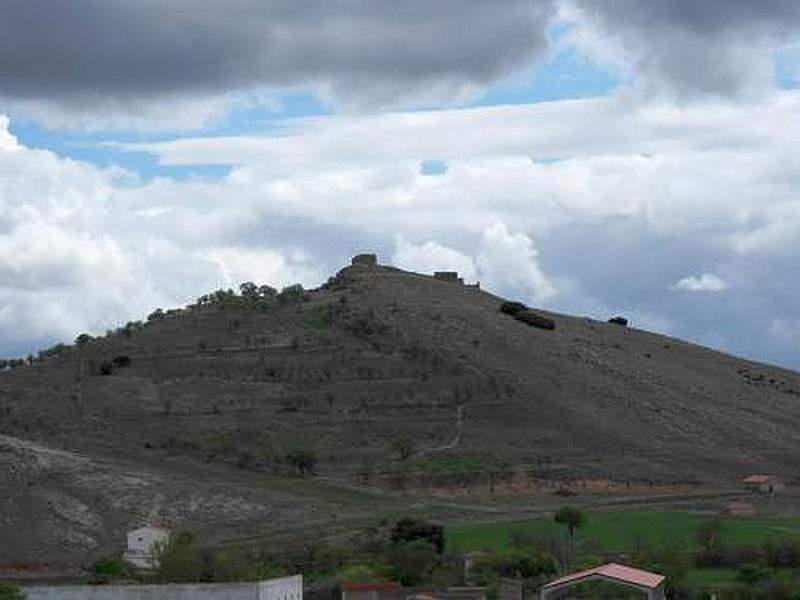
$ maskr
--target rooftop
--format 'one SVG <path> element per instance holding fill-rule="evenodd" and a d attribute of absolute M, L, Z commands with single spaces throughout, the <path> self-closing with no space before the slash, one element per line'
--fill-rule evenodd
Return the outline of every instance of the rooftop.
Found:
<path fill-rule="evenodd" d="M 611 563 L 601 566 L 567 575 L 548 583 L 544 587 L 549 588 L 579 581 L 587 578 L 599 576 L 625 583 L 631 584 L 650 589 L 658 587 L 666 579 L 662 575 L 627 566 L 614 563 Z"/>

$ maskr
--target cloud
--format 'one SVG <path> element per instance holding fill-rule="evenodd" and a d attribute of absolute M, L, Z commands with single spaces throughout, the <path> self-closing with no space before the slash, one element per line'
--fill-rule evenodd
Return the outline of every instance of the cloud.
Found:
<path fill-rule="evenodd" d="M 434 241 L 428 241 L 421 245 L 414 245 L 408 242 L 402 236 L 397 239 L 395 252 L 392 258 L 392 264 L 403 269 L 432 275 L 436 271 L 457 271 L 468 282 L 477 280 L 477 272 L 473 258 L 453 249 Z"/>
<path fill-rule="evenodd" d="M 467 0 L 407 0 L 365 3 L 348 0 L 275 1 L 233 0 L 222 3 L 187 0 L 116 0 L 88 0 L 80 3 L 10 0 L 4 3 L 0 31 L 0 72 L 4 76 L 0 92 L 6 99 L 28 103 L 43 117 L 52 109 L 61 115 L 84 112 L 88 104 L 97 113 L 124 115 L 134 113 L 159 114 L 158 104 L 185 102 L 201 113 L 199 100 L 218 99 L 231 92 L 310 85 L 340 104 L 366 106 L 451 100 L 542 56 L 547 46 L 546 28 L 555 8 L 552 0 L 503 0 L 489 4 Z"/>
<path fill-rule="evenodd" d="M 676 282 L 670 289 L 691 292 L 718 292 L 727 290 L 729 286 L 727 282 L 721 278 L 711 273 L 704 273 L 698 276 L 694 275 L 685 277 Z"/>
<path fill-rule="evenodd" d="M 503 223 L 496 223 L 485 230 L 477 262 L 482 278 L 490 289 L 498 290 L 541 304 L 552 298 L 556 292 L 555 288 L 544 274 L 539 264 L 538 253 L 530 237 L 521 233 L 511 234 Z"/>
<path fill-rule="evenodd" d="M 57 341 L 69 341 L 82 331 L 97 333 L 135 319 L 140 319 L 156 307 L 183 305 L 209 290 L 237 284 L 243 280 L 265 277 L 278 286 L 300 281 L 308 285 L 318 283 L 320 275 L 300 249 L 291 246 L 271 247 L 262 244 L 248 250 L 225 242 L 225 230 L 241 222 L 236 215 L 200 214 L 201 207 L 171 202 L 159 207 L 148 204 L 146 195 L 138 201 L 127 195 L 129 177 L 117 169 L 102 169 L 23 146 L 8 132 L 8 119 L 0 115 L 0 341 L 0 355 L 25 353 Z M 197 226 L 193 236 L 179 233 L 186 227 Z M 177 211 L 186 218 L 171 223 Z"/>
<path fill-rule="evenodd" d="M 566 12 L 582 25 L 573 32 L 573 40 L 589 54 L 611 58 L 617 66 L 624 65 L 638 78 L 640 87 L 658 92 L 668 92 L 683 97 L 705 94 L 728 96 L 751 96 L 774 88 L 775 72 L 773 53 L 789 40 L 795 40 L 800 18 L 800 8 L 796 2 L 777 0 L 754 2 L 746 0 L 656 0 L 645 2 L 637 0 L 613 0 L 598 2 L 591 0 L 565 0 L 571 9 Z"/>
<path fill-rule="evenodd" d="M 414 245 L 399 235 L 391 264 L 404 269 L 430 274 L 436 271 L 457 271 L 466 282 L 481 281 L 485 288 L 541 305 L 556 294 L 555 288 L 541 270 L 536 249 L 531 238 L 524 233 L 510 233 L 505 223 L 494 223 L 484 230 L 474 255 L 467 254 L 430 239 L 421 245 Z"/>
<path fill-rule="evenodd" d="M 495 293 L 567 312 L 604 318 L 623 313 L 639 324 L 752 357 L 798 366 L 793 333 L 767 327 L 753 313 L 790 328 L 800 320 L 796 302 L 800 284 L 788 276 L 800 261 L 800 203 L 796 194 L 800 159 L 793 150 L 800 131 L 800 92 L 783 92 L 759 105 L 706 100 L 681 106 L 625 97 L 491 108 L 315 118 L 297 121 L 277 136 L 201 138 L 134 146 L 154 153 L 162 163 L 187 164 L 222 161 L 234 165 L 230 175 L 214 180 L 175 180 L 160 178 L 134 185 L 119 171 L 104 170 L 23 146 L 0 127 L 0 239 L 3 243 L 0 337 L 4 348 L 33 347 L 46 334 L 69 339 L 84 328 L 96 331 L 146 314 L 155 307 L 182 304 L 207 291 L 248 279 L 280 286 L 298 279 L 311 286 L 346 263 L 352 253 L 373 250 L 403 266 L 421 270 L 452 268 L 479 279 Z M 696 265 L 714 265 L 714 274 L 736 289 L 736 293 L 663 293 L 695 270 Z M 439 156 L 449 167 L 442 177 L 420 175 L 420 161 Z M 60 262 L 36 227 L 49 227 L 69 258 Z"/>

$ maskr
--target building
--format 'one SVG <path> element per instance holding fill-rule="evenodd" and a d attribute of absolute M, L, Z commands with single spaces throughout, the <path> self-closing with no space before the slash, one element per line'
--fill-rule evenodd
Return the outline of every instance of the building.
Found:
<path fill-rule="evenodd" d="M 664 585 L 666 578 L 662 575 L 614 563 L 610 563 L 601 566 L 567 575 L 544 585 L 541 589 L 540 596 L 541 600 L 550 600 L 568 596 L 570 588 L 588 581 L 604 581 L 625 586 L 639 590 L 649 600 L 665 600 Z"/>
<path fill-rule="evenodd" d="M 377 254 L 367 253 L 365 254 L 358 254 L 352 258 L 351 263 L 354 266 L 358 265 L 361 266 L 373 267 L 377 266 Z"/>
<path fill-rule="evenodd" d="M 754 474 L 743 478 L 741 481 L 749 491 L 767 494 L 772 494 L 785 488 L 784 482 L 779 478 L 771 475 L 759 474 Z"/>
<path fill-rule="evenodd" d="M 122 559 L 141 569 L 155 569 L 158 565 L 157 560 L 160 549 L 167 544 L 172 533 L 172 527 L 165 523 L 157 523 L 137 528 L 127 533 L 127 546 Z"/>
<path fill-rule="evenodd" d="M 302 575 L 254 582 L 237 583 L 186 584 L 140 585 L 45 586 L 23 587 L 27 600 L 116 600 L 185 600 L 189 598 L 193 600 L 303 600 L 303 580 Z"/>
<path fill-rule="evenodd" d="M 463 284 L 463 278 L 460 278 L 458 272 L 454 271 L 435 271 L 434 274 L 434 278 L 438 280 L 443 281 L 460 284 Z"/>

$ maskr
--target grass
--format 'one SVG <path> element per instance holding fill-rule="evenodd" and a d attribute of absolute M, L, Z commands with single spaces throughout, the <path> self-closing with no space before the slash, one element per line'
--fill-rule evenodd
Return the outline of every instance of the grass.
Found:
<path fill-rule="evenodd" d="M 687 582 L 695 586 L 703 588 L 732 586 L 738 584 L 738 570 L 730 568 L 693 568 L 688 571 L 686 578 Z M 796 581 L 797 575 L 796 570 L 788 568 L 776 569 L 771 572 L 771 579 L 777 581 L 789 584 Z"/>
<path fill-rule="evenodd" d="M 695 551 L 699 549 L 695 536 L 696 527 L 708 518 L 687 513 L 662 511 L 633 511 L 635 512 L 587 513 L 587 524 L 576 534 L 577 542 L 585 548 L 603 552 L 626 552 L 636 547 L 638 539 L 653 548 L 662 548 L 668 545 L 679 544 L 686 550 Z M 502 552 L 510 550 L 509 538 L 513 531 L 531 532 L 535 535 L 564 534 L 564 529 L 547 517 L 521 522 L 464 524 L 448 527 L 446 543 L 449 550 L 461 552 L 493 549 Z M 720 536 L 721 542 L 733 545 L 757 545 L 772 539 L 800 536 L 800 517 L 735 517 L 725 520 Z"/>

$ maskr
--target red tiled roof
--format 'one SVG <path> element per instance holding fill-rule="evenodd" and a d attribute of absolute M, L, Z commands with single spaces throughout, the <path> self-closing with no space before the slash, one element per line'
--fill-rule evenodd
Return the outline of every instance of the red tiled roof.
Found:
<path fill-rule="evenodd" d="M 557 586 L 582 580 L 591 577 L 598 576 L 651 589 L 658 587 L 665 580 L 664 576 L 646 571 L 614 563 L 610 563 L 605 565 L 565 576 L 551 582 L 543 586 L 546 588 Z"/>
<path fill-rule="evenodd" d="M 393 590 L 400 589 L 401 587 L 400 583 L 396 581 L 391 581 L 387 582 L 370 583 L 348 582 L 342 582 L 341 587 L 343 591 L 354 591 Z"/>
<path fill-rule="evenodd" d="M 767 483 L 774 478 L 771 475 L 755 474 L 746 477 L 741 480 L 744 483 L 752 483 L 756 484 Z"/>

